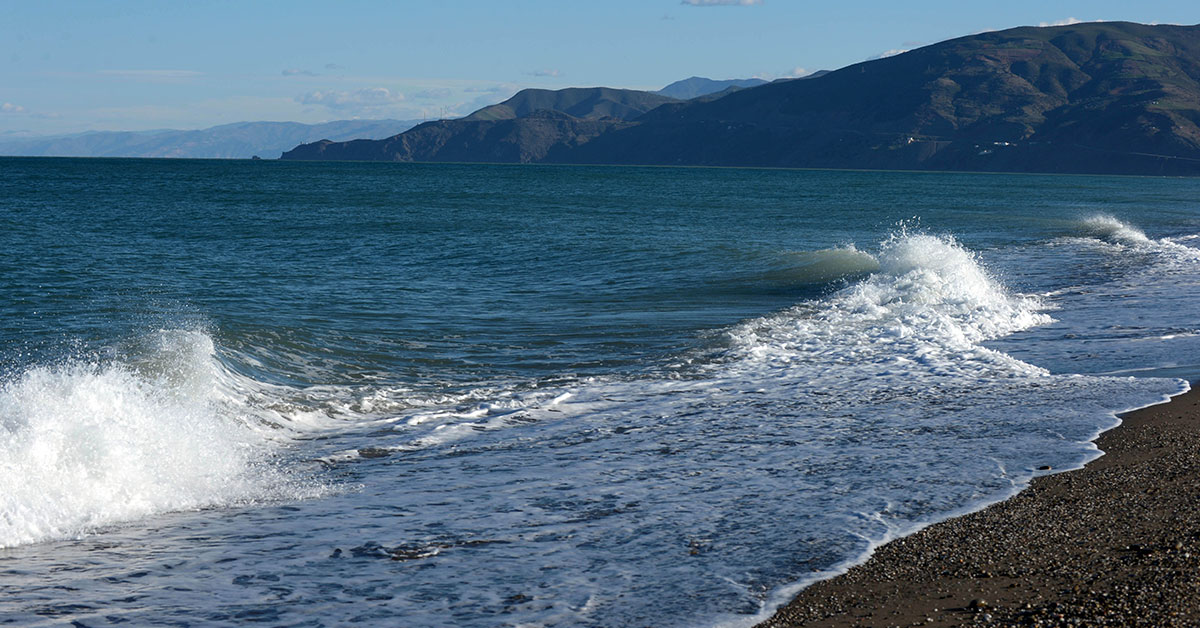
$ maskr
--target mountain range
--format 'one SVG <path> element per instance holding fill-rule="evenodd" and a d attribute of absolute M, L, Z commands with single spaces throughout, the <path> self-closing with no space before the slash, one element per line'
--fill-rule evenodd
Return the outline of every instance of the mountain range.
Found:
<path fill-rule="evenodd" d="M 96 131 L 70 135 L 0 139 L 0 155 L 33 156 L 129 157 L 206 158 L 250 158 L 254 156 L 274 158 L 298 144 L 326 138 L 345 140 L 356 138 L 380 138 L 392 136 L 416 125 L 418 121 L 384 120 L 342 120 L 318 124 L 303 124 L 291 122 L 244 122 L 222 125 L 200 130 L 163 130 L 138 132 Z"/>
<path fill-rule="evenodd" d="M 1200 175 L 1200 27 L 1109 22 L 1055 27 L 1024 27 L 957 38 L 890 57 L 857 64 L 805 80 L 779 81 L 685 100 L 672 99 L 654 106 L 647 92 L 594 88 L 571 95 L 525 94 L 462 119 L 426 123 L 388 139 L 301 145 L 281 156 L 285 159 L 335 159 L 761 166 Z"/>
<path fill-rule="evenodd" d="M 248 158 L 255 156 L 274 158 L 299 144 L 311 142 L 387 138 L 416 126 L 420 121 L 390 120 L 342 120 L 318 124 L 303 124 L 291 122 L 239 122 L 200 130 L 110 131 L 92 131 L 67 135 L 0 137 L 0 156 L 148 157 L 152 158 Z M 523 118 L 541 110 L 562 111 L 574 116 L 589 119 L 610 116 L 629 119 L 674 99 L 709 95 L 732 88 L 766 83 L 758 78 L 715 81 L 698 76 L 673 83 L 655 93 L 626 90 L 527 90 L 509 101 L 479 110 L 470 117 L 476 120 L 498 120 Z M 611 95 L 622 91 L 626 97 Z"/>
<path fill-rule="evenodd" d="M 686 79 L 675 82 L 654 93 L 678 99 L 685 100 L 722 92 L 732 88 L 742 88 L 755 87 L 769 82 L 758 78 L 744 79 L 714 80 L 703 77 L 694 76 Z"/>
<path fill-rule="evenodd" d="M 352 159 L 410 161 L 525 163 L 561 159 L 556 155 L 608 132 L 630 126 L 633 120 L 665 104 L 683 102 L 657 93 L 597 87 L 557 90 L 525 89 L 501 103 L 483 108 L 464 118 L 429 122 L 419 125 L 404 133 L 381 140 L 355 140 L 347 142 L 323 141 L 302 145 L 282 155 L 282 159 L 308 159 L 329 160 Z"/>

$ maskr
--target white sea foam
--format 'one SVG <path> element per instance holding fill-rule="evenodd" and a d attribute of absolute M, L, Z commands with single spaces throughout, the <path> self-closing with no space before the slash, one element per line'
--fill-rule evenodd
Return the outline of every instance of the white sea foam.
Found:
<path fill-rule="evenodd" d="M 676 365 L 690 373 L 676 378 L 615 381 L 596 379 L 579 382 L 568 389 L 520 391 L 487 388 L 418 404 L 408 398 L 404 404 L 380 403 L 395 414 L 387 419 L 403 437 L 377 446 L 389 450 L 421 449 L 457 442 L 482 433 L 546 419 L 619 412 L 628 401 L 669 414 L 704 397 L 719 399 L 724 390 L 751 389 L 789 404 L 798 387 L 826 397 L 827 404 L 845 404 L 847 398 L 894 385 L 901 396 L 917 387 L 930 386 L 929 378 L 964 386 L 990 378 L 1045 377 L 1045 370 L 984 347 L 979 343 L 1052 321 L 1037 298 L 1013 294 L 988 274 L 973 255 L 948 236 L 900 233 L 883 242 L 875 256 L 849 246 L 818 258 L 837 260 L 838 271 L 874 269 L 873 275 L 828 297 L 735 326 L 727 331 L 728 346 L 719 356 Z M 334 457 L 355 457 L 352 450 Z"/>
<path fill-rule="evenodd" d="M 447 445 L 515 424 L 507 418 L 518 415 L 536 423 L 546 442 L 573 443 L 578 464 L 555 472 L 552 493 L 581 503 L 614 493 L 642 501 L 635 522 L 642 535 L 631 548 L 610 547 L 607 540 L 574 528 L 586 541 L 624 555 L 631 565 L 616 578 L 657 567 L 640 557 L 675 543 L 680 530 L 708 532 L 713 540 L 736 535 L 742 523 L 792 517 L 806 521 L 811 533 L 840 541 L 844 557 L 814 575 L 825 578 L 862 559 L 880 544 L 942 518 L 1009 496 L 1024 486 L 1042 464 L 1067 469 L 1099 454 L 1089 440 L 1117 422 L 1110 413 L 1117 399 L 1158 400 L 1178 384 L 1160 381 L 1059 376 L 981 344 L 1052 321 L 1040 299 L 1012 293 L 952 237 L 899 233 L 881 244 L 873 259 L 878 268 L 871 276 L 832 295 L 730 328 L 724 350 L 681 365 L 678 378 L 580 382 L 569 398 L 546 401 L 515 397 L 498 409 L 482 404 L 456 418 L 442 412 L 435 421 L 396 424 L 398 430 L 436 425 L 454 441 L 418 431 L 404 444 L 415 447 Z M 767 595 L 754 592 L 752 573 L 772 557 L 758 549 L 738 545 L 725 550 L 726 563 L 699 568 L 687 588 L 759 600 L 765 614 L 811 577 Z M 512 479 L 488 478 L 532 490 L 542 482 L 537 470 L 512 469 Z M 581 584 L 602 611 L 620 617 L 621 602 L 604 598 L 604 590 Z M 746 494 L 788 495 L 767 514 L 745 499 Z M 590 485 L 594 474 L 605 478 L 602 488 Z M 674 451 L 688 452 L 683 463 L 671 457 Z"/>
<path fill-rule="evenodd" d="M 1151 239 L 1147 237 L 1143 231 L 1134 226 L 1124 222 L 1113 216 L 1101 214 L 1090 216 L 1082 220 L 1080 224 L 1082 230 L 1086 235 L 1111 242 L 1130 245 L 1143 245 L 1151 243 Z"/>
<path fill-rule="evenodd" d="M 1181 244 L 1195 238 L 1191 236 L 1155 239 L 1149 237 L 1139 228 L 1112 216 L 1100 214 L 1087 217 L 1079 222 L 1079 228 L 1083 235 L 1109 245 L 1140 252 L 1158 253 L 1169 261 L 1188 263 L 1200 262 L 1200 250 Z"/>
<path fill-rule="evenodd" d="M 247 405 L 247 383 L 221 366 L 210 338 L 200 331 L 170 331 L 151 335 L 144 353 L 129 362 L 102 364 L 78 360 L 59 365 L 32 367 L 0 386 L 0 547 L 81 535 L 98 527 L 163 512 L 263 500 L 298 498 L 320 491 L 317 487 L 292 478 L 276 464 L 278 438 L 268 438 L 279 417 Z"/>
<path fill-rule="evenodd" d="M 826 367 L 837 365 L 872 375 L 886 374 L 876 364 L 890 361 L 900 368 L 918 362 L 932 368 L 957 369 L 978 367 L 965 358 L 976 357 L 987 363 L 1003 362 L 1007 368 L 1036 373 L 1038 369 L 980 347 L 978 343 L 1053 320 L 1039 310 L 1042 304 L 1032 297 L 1013 295 L 987 274 L 972 255 L 949 237 L 897 234 L 882 244 L 878 257 L 879 273 L 821 302 L 804 304 L 780 314 L 744 324 L 731 331 L 735 350 L 745 356 L 793 363 L 799 361 Z"/>

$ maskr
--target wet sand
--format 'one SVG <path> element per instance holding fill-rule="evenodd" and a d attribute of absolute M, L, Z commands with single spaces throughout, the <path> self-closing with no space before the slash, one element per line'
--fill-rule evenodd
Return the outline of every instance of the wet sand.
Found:
<path fill-rule="evenodd" d="M 1095 442 L 1106 454 L 1080 470 L 1040 477 L 1015 497 L 972 514 L 943 522 L 881 547 L 869 561 L 836 578 L 810 586 L 758 628 L 805 626 L 1200 626 L 1200 389 L 1172 398 L 1171 402 L 1125 414 L 1122 425 L 1105 433 Z"/>

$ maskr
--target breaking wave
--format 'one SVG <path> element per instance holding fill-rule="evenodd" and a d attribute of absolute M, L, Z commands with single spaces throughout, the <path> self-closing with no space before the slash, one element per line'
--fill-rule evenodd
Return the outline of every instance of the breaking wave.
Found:
<path fill-rule="evenodd" d="M 34 366 L 0 384 L 0 547 L 83 535 L 96 528 L 157 513 L 261 501 L 301 498 L 321 493 L 324 488 L 287 470 L 279 453 L 286 438 L 278 428 L 282 418 L 248 403 L 247 388 L 253 384 L 223 367 L 210 337 L 201 331 L 161 331 L 146 339 L 146 352 L 128 360 L 109 363 L 75 360 L 52 366 Z"/>
<path fill-rule="evenodd" d="M 868 364 L 884 361 L 899 365 L 919 362 L 931 368 L 962 369 L 972 355 L 994 361 L 1001 355 L 979 347 L 978 343 L 1051 321 L 1036 298 L 1014 295 L 988 275 L 972 254 L 949 237 L 904 234 L 891 237 L 882 244 L 877 261 L 878 273 L 824 300 L 802 304 L 780 314 L 747 323 L 731 331 L 736 351 L 741 355 L 861 370 Z M 1022 364 L 1022 370 L 1035 368 Z"/>
<path fill-rule="evenodd" d="M 1156 254 L 1168 262 L 1194 263 L 1200 260 L 1200 251 L 1180 243 L 1193 238 L 1193 236 L 1155 239 L 1148 236 L 1139 228 L 1112 216 L 1100 214 L 1087 217 L 1079 222 L 1078 229 L 1083 236 L 1099 241 L 1107 245 L 1140 253 Z"/>

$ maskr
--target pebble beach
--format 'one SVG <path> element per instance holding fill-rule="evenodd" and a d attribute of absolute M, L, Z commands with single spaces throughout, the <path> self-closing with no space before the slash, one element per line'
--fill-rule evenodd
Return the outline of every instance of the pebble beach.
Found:
<path fill-rule="evenodd" d="M 1200 624 L 1200 425 L 1200 392 L 1194 389 L 1165 403 L 1126 414 L 1121 425 L 1103 434 L 1095 443 L 1106 454 L 1079 470 L 1039 477 L 1015 497 L 971 514 L 940 523 L 881 547 L 870 560 L 842 575 L 807 588 L 758 628 L 813 626 L 1194 626 Z"/>

